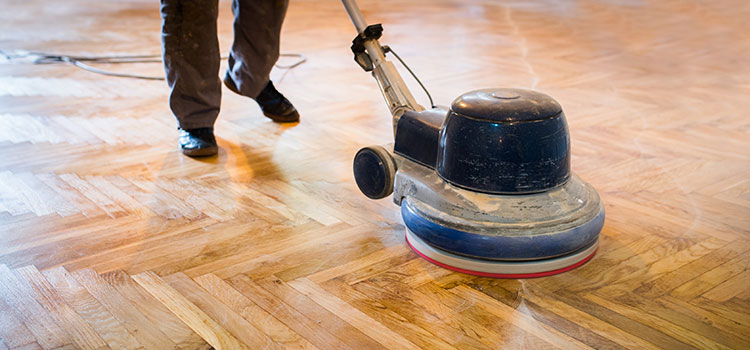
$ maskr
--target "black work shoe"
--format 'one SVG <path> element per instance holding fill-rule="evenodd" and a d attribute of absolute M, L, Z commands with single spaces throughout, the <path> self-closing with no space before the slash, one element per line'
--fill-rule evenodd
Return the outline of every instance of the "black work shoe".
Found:
<path fill-rule="evenodd" d="M 271 119 L 275 122 L 284 123 L 296 122 L 299 121 L 299 114 L 298 112 L 288 99 L 285 98 L 281 93 L 276 90 L 271 81 L 269 81 L 267 85 L 255 99 L 262 110 L 265 116 Z"/>
<path fill-rule="evenodd" d="M 179 136 L 178 140 L 182 150 L 182 153 L 191 157 L 203 157 L 216 155 L 218 152 L 218 148 L 215 137 L 214 138 L 213 128 L 197 128 L 193 129 L 179 129 Z"/>

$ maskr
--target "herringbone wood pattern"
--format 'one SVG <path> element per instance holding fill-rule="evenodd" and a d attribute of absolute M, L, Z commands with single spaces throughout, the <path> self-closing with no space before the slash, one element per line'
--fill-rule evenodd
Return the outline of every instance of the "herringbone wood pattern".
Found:
<path fill-rule="evenodd" d="M 302 112 L 301 124 L 281 126 L 265 119 L 253 102 L 225 91 L 223 109 L 216 127 L 221 151 L 217 158 L 196 161 L 179 154 L 165 83 L 103 77 L 62 65 L 40 65 L 0 59 L 0 309 L 0 349 L 207 349 L 312 348 L 325 349 L 575 349 L 746 349 L 750 348 L 750 230 L 750 65 L 750 6 L 744 1 L 496 1 L 361 1 L 368 22 L 385 24 L 383 43 L 392 46 L 424 80 L 438 103 L 444 105 L 463 92 L 486 87 L 530 87 L 553 95 L 564 106 L 572 133 L 573 169 L 601 192 L 608 214 L 596 258 L 578 269 L 557 276 L 530 280 L 493 280 L 449 272 L 420 259 L 405 246 L 399 210 L 389 200 L 371 201 L 359 194 L 351 175 L 350 162 L 358 147 L 391 142 L 390 117 L 373 80 L 353 63 L 348 47 L 355 33 L 339 2 L 293 1 L 285 24 L 282 51 L 305 53 L 309 62 L 290 71 L 275 70 L 271 78 Z M 0 48 L 92 55 L 159 53 L 159 5 L 153 1 L 26 1 L 2 1 Z M 220 39 L 224 53 L 231 42 L 229 3 L 221 2 Z M 101 68 L 160 75 L 160 64 L 106 66 Z M 407 78 L 419 100 L 424 97 Z"/>

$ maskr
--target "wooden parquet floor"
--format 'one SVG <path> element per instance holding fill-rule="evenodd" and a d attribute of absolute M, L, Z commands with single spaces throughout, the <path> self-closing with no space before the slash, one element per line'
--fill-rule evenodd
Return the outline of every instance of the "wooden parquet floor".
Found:
<path fill-rule="evenodd" d="M 276 69 L 271 77 L 302 113 L 302 123 L 285 127 L 266 120 L 253 102 L 226 91 L 216 131 L 221 149 L 218 157 L 199 161 L 180 155 L 164 82 L 104 77 L 61 64 L 40 65 L 0 57 L 0 349 L 283 349 L 750 349 L 750 11 L 747 1 L 487 1 L 471 0 L 361 1 L 368 22 L 385 24 L 383 43 L 392 46 L 422 78 L 439 104 L 446 105 L 461 93 L 484 87 L 534 88 L 554 96 L 566 110 L 572 138 L 573 170 L 599 190 L 608 211 L 600 248 L 593 261 L 563 275 L 529 280 L 493 280 L 450 272 L 422 260 L 407 248 L 398 208 L 388 200 L 370 201 L 358 192 L 349 166 L 360 146 L 391 143 L 390 116 L 372 78 L 352 61 L 349 45 L 355 32 L 339 1 L 291 2 L 282 37 L 282 51 L 305 54 L 308 62 L 291 70 Z M 158 1 L 83 0 L 1 0 L 0 51 L 26 50 L 83 55 L 156 54 L 160 53 Z M 222 51 L 226 53 L 232 38 L 229 2 L 222 0 L 219 24 Z M 160 63 L 97 66 L 120 72 L 162 75 Z M 402 72 L 418 99 L 427 101 L 414 83 Z"/>

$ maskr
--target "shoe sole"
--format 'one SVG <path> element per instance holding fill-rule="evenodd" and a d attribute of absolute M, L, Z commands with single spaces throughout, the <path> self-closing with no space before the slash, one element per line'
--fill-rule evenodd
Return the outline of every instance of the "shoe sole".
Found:
<path fill-rule="evenodd" d="M 218 147 L 208 147 L 210 148 L 188 149 L 182 149 L 182 153 L 187 156 L 192 157 L 207 157 L 216 155 L 218 152 Z"/>
<path fill-rule="evenodd" d="M 291 115 L 287 116 L 280 116 L 269 114 L 264 113 L 264 117 L 265 116 L 275 122 L 280 123 L 291 123 L 298 122 L 300 118 L 299 117 L 299 113 L 295 111 L 296 112 Z"/>

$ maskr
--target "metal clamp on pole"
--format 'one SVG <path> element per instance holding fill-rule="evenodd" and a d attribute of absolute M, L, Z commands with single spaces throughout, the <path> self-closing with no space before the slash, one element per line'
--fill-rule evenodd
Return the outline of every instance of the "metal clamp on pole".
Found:
<path fill-rule="evenodd" d="M 352 42 L 351 49 L 354 54 L 354 59 L 364 70 L 368 72 L 373 70 L 373 63 L 366 51 L 365 42 L 371 39 L 378 40 L 382 35 L 383 29 L 381 24 L 374 24 L 366 27 L 364 31 L 355 37 Z"/>

